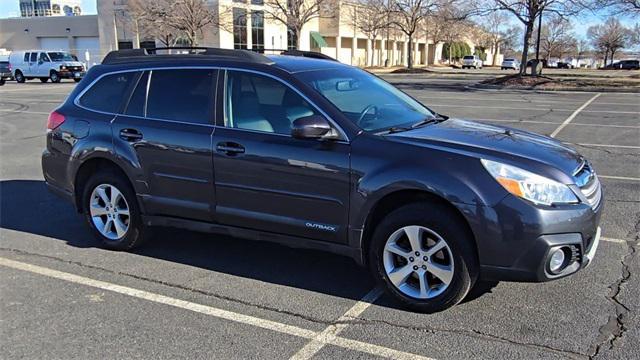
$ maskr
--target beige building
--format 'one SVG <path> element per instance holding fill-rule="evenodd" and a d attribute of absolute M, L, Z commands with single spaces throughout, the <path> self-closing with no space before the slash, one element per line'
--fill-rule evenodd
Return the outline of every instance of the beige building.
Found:
<path fill-rule="evenodd" d="M 300 37 L 300 50 L 309 50 L 318 51 L 335 58 L 344 63 L 362 66 L 383 66 L 388 59 L 389 66 L 407 64 L 408 42 L 405 36 L 393 30 L 389 34 L 385 31 L 374 40 L 354 29 L 349 14 L 354 5 L 346 1 L 339 1 L 337 6 L 331 10 L 334 14 L 326 14 L 321 18 L 314 19 L 304 25 Z M 292 49 L 295 45 L 295 40 L 284 24 L 268 18 L 263 0 L 208 0 L 208 5 L 219 14 L 219 22 L 222 26 L 205 28 L 197 45 L 215 47 L 245 49 L 269 52 L 273 50 Z M 154 39 L 145 35 L 142 31 L 136 31 L 135 22 L 128 15 L 126 0 L 98 0 L 98 19 L 101 48 L 106 51 L 118 48 L 130 48 L 145 47 L 154 43 Z M 423 32 L 414 38 L 414 64 L 418 65 L 433 64 L 440 56 L 442 44 L 434 44 L 426 39 Z"/>
<path fill-rule="evenodd" d="M 23 18 L 0 19 L 0 49 L 15 50 L 42 49 L 71 51 L 89 65 L 99 62 L 111 50 L 130 48 L 163 46 L 159 40 L 145 33 L 143 28 L 132 18 L 127 0 L 97 0 L 97 15 L 85 16 L 39 16 Z M 323 17 L 314 19 L 303 26 L 300 36 L 300 50 L 309 50 L 321 52 L 344 63 L 361 66 L 406 65 L 409 51 L 407 36 L 397 31 L 383 31 L 374 39 L 370 39 L 353 25 L 352 14 L 355 5 L 347 0 L 339 0 L 336 6 L 325 10 Z M 222 25 L 204 28 L 198 39 L 198 46 L 247 49 L 269 53 L 295 48 L 296 41 L 285 25 L 268 17 L 263 0 L 207 0 L 207 5 L 219 15 L 218 23 Z M 436 44 L 426 38 L 424 31 L 418 31 L 413 40 L 413 63 L 417 66 L 438 63 L 442 52 L 442 43 Z M 52 6 L 64 0 L 47 2 Z M 76 0 L 67 0 L 70 4 Z"/>

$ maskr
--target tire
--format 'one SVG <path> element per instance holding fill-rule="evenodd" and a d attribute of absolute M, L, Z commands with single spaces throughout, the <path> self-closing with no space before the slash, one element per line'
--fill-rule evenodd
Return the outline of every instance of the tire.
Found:
<path fill-rule="evenodd" d="M 6 81 L 4 79 L 0 79 L 0 86 L 1 86 L 5 85 Z"/>
<path fill-rule="evenodd" d="M 462 301 L 478 279 L 479 270 L 473 237 L 460 222 L 464 221 L 459 215 L 442 204 L 416 203 L 401 207 L 392 212 L 381 221 L 374 231 L 368 251 L 368 264 L 371 272 L 378 283 L 403 306 L 415 311 L 427 313 L 439 312 L 455 305 Z M 420 233 L 420 256 L 415 252 L 407 235 L 413 231 L 417 229 L 416 234 Z M 389 274 L 401 269 L 407 270 L 395 274 L 405 274 L 404 283 L 398 288 L 390 278 Z M 387 251 L 387 242 L 393 242 L 396 249 L 401 249 L 402 256 Z M 429 272 L 439 268 L 448 270 L 440 273 L 444 281 Z M 420 291 L 421 275 L 429 286 L 424 286 L 425 291 Z M 435 252 L 440 242 L 444 241 L 445 246 Z"/>
<path fill-rule="evenodd" d="M 74 78 L 74 82 L 78 83 L 83 79 L 80 78 Z"/>
<path fill-rule="evenodd" d="M 130 250 L 140 245 L 150 233 L 143 225 L 139 206 L 134 192 L 128 181 L 120 174 L 114 171 L 106 171 L 102 170 L 91 176 L 86 183 L 83 190 L 83 211 L 86 221 L 94 235 L 106 248 L 114 250 Z M 114 206 L 111 198 L 115 195 L 116 201 Z M 92 206 L 96 209 L 102 209 L 102 211 L 92 210 Z M 99 189 L 105 190 L 101 196 Z M 124 215 L 127 208 L 129 215 Z M 113 211 L 116 207 L 120 211 Z M 120 196 L 116 196 L 119 191 Z M 124 228 L 124 232 L 119 231 Z M 107 225 L 108 221 L 112 223 Z"/>
<path fill-rule="evenodd" d="M 25 78 L 22 72 L 18 70 L 15 73 L 15 79 L 17 83 L 25 83 Z"/>
<path fill-rule="evenodd" d="M 44 83 L 48 82 L 49 78 L 40 78 L 39 80 L 43 83 Z"/>
<path fill-rule="evenodd" d="M 61 79 L 59 75 L 56 71 L 52 70 L 50 73 L 49 79 L 50 79 L 52 83 L 60 83 L 61 81 Z"/>

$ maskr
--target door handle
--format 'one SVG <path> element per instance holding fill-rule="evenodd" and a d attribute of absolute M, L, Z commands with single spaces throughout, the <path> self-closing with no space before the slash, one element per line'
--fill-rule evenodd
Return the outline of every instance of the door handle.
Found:
<path fill-rule="evenodd" d="M 236 143 L 228 142 L 222 142 L 217 144 L 216 149 L 219 152 L 224 153 L 228 155 L 232 155 L 244 153 L 245 152 L 245 148 L 241 145 Z"/>
<path fill-rule="evenodd" d="M 123 140 L 133 142 L 141 140 L 143 137 L 142 133 L 135 129 L 122 129 L 120 132 L 120 136 Z"/>

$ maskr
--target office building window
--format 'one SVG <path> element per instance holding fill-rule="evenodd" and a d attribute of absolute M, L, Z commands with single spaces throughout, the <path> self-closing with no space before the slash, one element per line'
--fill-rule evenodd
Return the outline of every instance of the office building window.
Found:
<path fill-rule="evenodd" d="M 252 42 L 252 50 L 259 52 L 264 52 L 264 11 L 259 10 L 252 10 L 251 13 Z"/>
<path fill-rule="evenodd" d="M 234 45 L 234 49 L 247 49 L 247 26 L 246 22 L 247 10 L 240 8 L 233 8 L 233 23 Z"/>

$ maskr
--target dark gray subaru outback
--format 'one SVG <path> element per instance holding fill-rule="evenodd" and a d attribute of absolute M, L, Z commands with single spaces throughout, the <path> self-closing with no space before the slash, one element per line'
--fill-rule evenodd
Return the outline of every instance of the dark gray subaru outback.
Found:
<path fill-rule="evenodd" d="M 590 163 L 576 151 L 550 138 L 509 128 L 456 119 L 437 114 L 376 76 L 312 53 L 272 56 L 223 49 L 193 49 L 189 55 L 148 54 L 143 50 L 113 52 L 89 72 L 64 103 L 49 116 L 47 146 L 41 161 L 48 188 L 73 202 L 105 247 L 124 251 L 140 244 L 154 226 L 170 226 L 323 250 L 346 255 L 367 266 L 389 293 L 412 310 L 428 312 L 443 310 L 461 301 L 477 280 L 547 281 L 572 274 L 592 262 L 600 236 L 599 222 L 603 205 L 600 183 Z"/>

